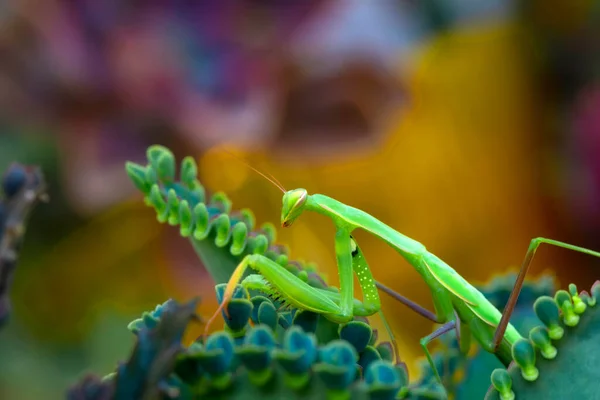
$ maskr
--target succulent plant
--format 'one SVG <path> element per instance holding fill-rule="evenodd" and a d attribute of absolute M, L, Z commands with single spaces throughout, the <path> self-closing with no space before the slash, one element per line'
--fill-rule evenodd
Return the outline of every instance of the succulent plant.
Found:
<path fill-rule="evenodd" d="M 18 261 L 18 254 L 21 248 L 26 230 L 26 225 L 33 209 L 40 199 L 45 199 L 45 182 L 41 170 L 36 167 L 29 167 L 18 164 L 12 164 L 5 173 L 0 183 L 0 319 L 0 327 L 6 323 L 9 317 L 10 309 L 9 287 Z"/>
<path fill-rule="evenodd" d="M 356 320 L 341 326 L 311 312 L 291 310 L 278 310 L 270 299 L 259 295 L 252 298 L 246 289 L 238 284 L 232 301 L 227 305 L 229 318 L 225 318 L 224 330 L 211 334 L 206 341 L 199 340 L 192 344 L 181 358 L 175 372 L 191 387 L 196 398 L 262 398 L 277 399 L 286 397 L 323 398 L 327 395 L 333 398 L 393 398 L 402 389 L 408 392 L 408 376 L 405 364 L 392 365 L 392 354 L 389 342 L 377 343 L 377 334 L 365 320 Z M 217 296 L 221 301 L 226 284 L 219 284 L 217 288 Z"/>
<path fill-rule="evenodd" d="M 194 318 L 197 299 L 181 306 L 174 301 L 170 300 L 159 307 L 161 312 L 155 315 L 153 320 L 147 319 L 142 320 L 152 322 L 147 324 L 143 323 L 136 326 L 137 343 L 129 360 L 119 365 L 116 372 L 102 379 L 88 374 L 80 383 L 71 388 L 67 394 L 67 398 L 71 400 L 99 400 L 112 399 L 116 400 L 141 399 L 148 400 L 153 399 L 176 398 L 181 394 L 178 387 L 172 381 L 172 372 L 177 361 L 177 357 L 183 351 L 182 340 L 187 324 Z"/>
<path fill-rule="evenodd" d="M 115 373 L 102 379 L 89 375 L 70 389 L 67 396 L 69 400 L 142 399 L 167 398 L 186 399 L 217 398 L 322 398 L 391 399 L 398 393 L 410 393 L 407 370 L 404 364 L 392 365 L 389 342 L 376 345 L 377 333 L 364 321 L 354 321 L 342 327 L 336 325 L 338 338 L 324 341 L 320 333 L 318 317 L 314 313 L 278 311 L 269 299 L 258 296 L 251 299 L 247 290 L 238 285 L 228 309 L 230 318 L 225 320 L 225 329 L 209 336 L 206 341 L 198 340 L 185 349 L 181 344 L 184 328 L 193 317 L 195 302 L 182 306 L 171 300 L 130 324 L 130 328 L 138 337 L 138 342 L 129 361 L 120 365 Z M 217 286 L 218 297 L 222 297 L 225 284 Z M 330 325 L 324 331 L 330 331 L 335 327 Z M 327 320 L 321 319 L 324 323 L 333 324 Z"/>
<path fill-rule="evenodd" d="M 579 292 L 574 284 L 569 285 L 569 291 L 559 289 L 553 297 L 543 295 L 537 299 L 533 307 L 542 323 L 529 331 L 529 340 L 524 340 L 519 349 L 515 349 L 515 362 L 507 369 L 502 368 L 494 370 L 491 376 L 492 386 L 485 398 L 490 400 L 497 399 L 505 400 L 514 398 L 531 400 L 561 398 L 595 399 L 600 398 L 598 387 L 600 372 L 596 367 L 600 358 L 598 335 L 600 331 L 600 315 L 597 304 L 600 299 L 600 280 L 592 285 L 590 293 L 585 291 Z M 528 370 L 539 375 L 537 380 L 533 382 L 526 379 Z"/>

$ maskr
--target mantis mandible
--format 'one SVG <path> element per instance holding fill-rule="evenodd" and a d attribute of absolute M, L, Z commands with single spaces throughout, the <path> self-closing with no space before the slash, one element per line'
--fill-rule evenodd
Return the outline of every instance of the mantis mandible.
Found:
<path fill-rule="evenodd" d="M 427 346 L 434 339 L 456 328 L 461 350 L 467 352 L 472 337 L 487 351 L 494 354 L 507 366 L 512 362 L 511 347 L 523 336 L 508 322 L 515 307 L 520 291 L 536 250 L 543 243 L 599 257 L 600 253 L 584 248 L 546 238 L 535 238 L 531 242 L 503 314 L 481 293 L 441 259 L 428 251 L 423 244 L 402 234 L 364 211 L 342 203 L 330 197 L 320 194 L 309 195 L 306 189 L 301 188 L 287 191 L 282 186 L 251 167 L 279 188 L 283 193 L 281 216 L 281 227 L 289 227 L 306 211 L 316 212 L 329 218 L 335 225 L 335 251 L 338 267 L 340 286 L 339 293 L 312 287 L 273 261 L 261 255 L 248 255 L 241 261 L 228 282 L 222 302 L 215 314 L 206 324 L 206 333 L 210 324 L 229 302 L 237 285 L 248 267 L 255 270 L 273 287 L 294 307 L 318 313 L 337 323 L 347 323 L 355 316 L 370 316 L 381 311 L 381 306 L 378 289 L 393 297 L 424 317 L 442 326 L 419 341 L 427 359 L 438 380 L 442 382 Z M 421 276 L 430 289 L 435 309 L 433 313 L 375 281 L 365 258 L 352 234 L 355 229 L 362 229 L 379 238 L 397 251 Z M 363 302 L 354 299 L 353 272 L 357 275 L 363 294 Z M 537 380 L 537 376 L 529 376 L 530 380 Z M 256 284 L 256 279 L 245 279 Z"/>

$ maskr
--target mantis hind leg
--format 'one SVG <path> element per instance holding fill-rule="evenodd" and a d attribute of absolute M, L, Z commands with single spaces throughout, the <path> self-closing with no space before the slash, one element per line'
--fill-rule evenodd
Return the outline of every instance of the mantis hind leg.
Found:
<path fill-rule="evenodd" d="M 502 317 L 494 335 L 493 342 L 493 349 L 495 353 L 498 350 L 503 338 L 515 307 L 526 276 L 529 269 L 537 248 L 543 243 L 563 248 L 598 257 L 600 257 L 600 253 L 581 247 L 554 240 L 539 237 L 532 239 L 523 262 L 519 273 L 512 291 L 504 310 Z"/>

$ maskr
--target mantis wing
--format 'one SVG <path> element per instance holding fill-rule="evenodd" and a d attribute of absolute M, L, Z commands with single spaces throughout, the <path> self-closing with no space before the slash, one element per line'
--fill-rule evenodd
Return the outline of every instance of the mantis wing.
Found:
<path fill-rule="evenodd" d="M 433 254 L 430 253 L 422 259 L 424 264 L 433 277 L 450 292 L 465 302 L 469 309 L 485 322 L 490 325 L 496 327 L 501 319 L 501 313 L 494 307 L 489 302 L 482 293 L 475 288 L 443 261 Z"/>

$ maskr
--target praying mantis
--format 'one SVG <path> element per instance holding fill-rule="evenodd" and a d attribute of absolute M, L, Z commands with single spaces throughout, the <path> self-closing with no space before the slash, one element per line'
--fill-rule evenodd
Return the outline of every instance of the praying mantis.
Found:
<path fill-rule="evenodd" d="M 247 255 L 236 268 L 227 284 L 221 304 L 206 326 L 205 335 L 211 323 L 226 307 L 239 283 L 261 283 L 277 290 L 288 304 L 302 310 L 318 313 L 337 323 L 347 323 L 357 316 L 371 316 L 381 311 L 381 306 L 378 289 L 391 296 L 422 316 L 441 326 L 419 342 L 438 381 L 442 382 L 427 346 L 434 339 L 455 328 L 462 352 L 468 351 L 472 337 L 486 350 L 496 355 L 506 367 L 512 360 L 511 347 L 524 337 L 508 322 L 514 309 L 523 283 L 537 249 L 543 243 L 599 257 L 600 253 L 585 248 L 554 240 L 540 237 L 532 239 L 503 314 L 481 293 L 441 259 L 428 251 L 423 244 L 404 235 L 366 212 L 321 194 L 308 194 L 307 190 L 302 188 L 287 191 L 277 180 L 270 178 L 251 167 L 255 171 L 279 188 L 283 193 L 281 215 L 281 225 L 285 228 L 289 227 L 306 211 L 315 212 L 329 218 L 335 225 L 335 251 L 338 267 L 340 287 L 338 292 L 312 287 L 295 275 L 268 258 L 257 254 Z M 362 229 L 382 240 L 397 251 L 421 276 L 431 291 L 435 309 L 434 313 L 393 291 L 374 279 L 366 260 L 351 232 L 357 229 Z M 353 274 L 356 274 L 363 293 L 363 301 L 354 299 L 354 287 Z M 252 275 L 241 281 L 247 268 L 255 269 L 261 276 Z M 526 378 L 533 381 L 537 379 L 537 374 Z"/>

